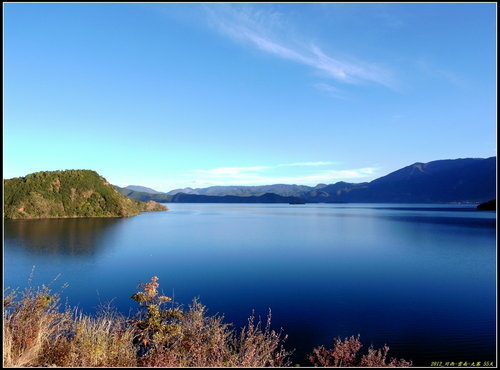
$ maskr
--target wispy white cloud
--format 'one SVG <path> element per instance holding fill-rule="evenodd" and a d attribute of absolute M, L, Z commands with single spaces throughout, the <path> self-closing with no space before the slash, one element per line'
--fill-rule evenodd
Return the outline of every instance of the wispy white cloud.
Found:
<path fill-rule="evenodd" d="M 465 80 L 460 76 L 449 70 L 445 69 L 441 67 L 436 63 L 424 57 L 420 57 L 414 62 L 418 69 L 426 75 L 430 77 L 447 81 L 450 84 L 456 87 L 462 88 L 465 87 Z"/>
<path fill-rule="evenodd" d="M 296 167 L 307 166 L 305 167 L 312 166 L 321 166 L 330 165 L 334 163 L 335 162 L 325 161 L 319 161 L 315 162 L 299 162 L 286 164 L 282 164 L 275 167 Z"/>
<path fill-rule="evenodd" d="M 318 162 L 301 162 L 271 166 L 229 167 L 224 167 L 209 169 L 197 169 L 183 174 L 182 176 L 190 183 L 206 186 L 215 185 L 262 185 L 279 183 L 288 184 L 294 184 L 315 185 L 319 183 L 330 183 L 343 180 L 361 180 L 373 177 L 378 169 L 373 167 L 369 167 L 353 169 L 328 169 L 306 174 L 290 175 L 277 175 L 275 171 L 281 167 L 313 167 L 324 166 L 332 164 L 333 162 L 320 161 Z"/>
<path fill-rule="evenodd" d="M 313 84 L 313 87 L 319 90 L 324 92 L 329 96 L 336 98 L 343 99 L 345 99 L 344 95 L 343 95 L 339 89 L 329 84 L 322 82 L 317 83 Z"/>
<path fill-rule="evenodd" d="M 241 175 L 250 172 L 254 172 L 263 170 L 269 168 L 266 166 L 251 166 L 249 167 L 224 167 L 209 169 L 208 170 L 204 169 L 198 169 L 193 171 L 193 173 L 201 175 Z"/>
<path fill-rule="evenodd" d="M 249 44 L 258 49 L 284 59 L 290 60 L 310 67 L 321 72 L 324 76 L 344 83 L 353 84 L 371 82 L 393 88 L 394 82 L 392 74 L 380 66 L 351 58 L 340 58 L 330 55 L 314 42 L 305 42 L 298 38 L 290 39 L 289 34 L 282 26 L 282 20 L 279 13 L 256 11 L 250 6 L 240 6 L 225 4 L 218 6 L 206 6 L 205 8 L 211 24 L 221 33 L 235 40 Z"/>
<path fill-rule="evenodd" d="M 289 184 L 316 185 L 320 183 L 331 183 L 339 181 L 345 181 L 349 180 L 356 181 L 372 177 L 376 173 L 376 168 L 358 168 L 360 169 L 337 170 L 327 170 L 318 172 L 313 174 L 297 176 L 256 176 L 255 178 L 249 179 L 252 182 L 247 184 L 273 184 L 278 183 Z"/>
<path fill-rule="evenodd" d="M 189 188 L 200 188 L 212 186 L 237 185 L 267 185 L 279 183 L 283 184 L 316 185 L 320 183 L 334 183 L 338 181 L 363 182 L 373 180 L 379 168 L 373 167 L 350 169 L 326 169 L 320 170 L 319 166 L 332 166 L 336 162 L 322 161 L 315 162 L 300 162 L 267 166 L 227 167 L 221 167 L 209 169 L 197 169 L 182 173 L 172 177 L 159 180 L 141 178 L 139 182 L 143 185 L 159 191 L 167 192 L 174 189 Z M 115 180 L 115 184 L 124 187 L 132 183 Z M 288 167 L 289 171 L 284 172 Z"/>

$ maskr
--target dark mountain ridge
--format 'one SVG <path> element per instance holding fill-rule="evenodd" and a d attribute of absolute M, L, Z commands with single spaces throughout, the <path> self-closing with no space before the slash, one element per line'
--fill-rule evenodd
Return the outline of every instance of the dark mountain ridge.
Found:
<path fill-rule="evenodd" d="M 496 156 L 484 159 L 471 159 L 441 160 L 425 163 L 416 163 L 374 180 L 364 186 L 360 184 L 350 187 L 346 187 L 344 192 L 336 194 L 329 193 L 327 200 L 333 200 L 351 202 L 380 202 L 403 203 L 434 203 L 465 202 L 480 202 L 495 198 L 496 188 Z"/>
<path fill-rule="evenodd" d="M 171 202 L 188 203 L 286 203 L 304 201 L 297 197 L 285 197 L 272 193 L 268 193 L 258 196 L 246 196 L 244 197 L 231 195 L 219 196 L 215 196 L 191 194 L 178 193 L 173 196 Z"/>

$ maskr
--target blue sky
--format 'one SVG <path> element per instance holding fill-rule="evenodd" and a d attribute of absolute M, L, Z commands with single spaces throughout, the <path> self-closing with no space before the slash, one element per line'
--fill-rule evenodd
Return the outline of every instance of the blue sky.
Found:
<path fill-rule="evenodd" d="M 415 162 L 496 155 L 496 4 L 326 4 L 188 4 L 4 3 L 4 179 L 44 170 L 93 169 L 116 185 L 142 184 L 164 192 L 179 187 L 203 187 L 213 185 L 260 185 L 278 183 L 313 185 L 323 183 L 368 181 Z"/>

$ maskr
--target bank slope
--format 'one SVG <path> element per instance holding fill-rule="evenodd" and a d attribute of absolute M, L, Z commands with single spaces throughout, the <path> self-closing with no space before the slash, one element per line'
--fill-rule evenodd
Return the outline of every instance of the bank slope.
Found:
<path fill-rule="evenodd" d="M 133 216 L 145 211 L 160 211 L 167 210 L 167 207 L 154 202 L 140 202 L 127 198 L 121 194 L 99 174 L 90 170 L 68 170 L 64 171 L 43 171 L 16 178 L 4 180 L 4 218 L 9 219 L 55 218 L 76 217 L 124 217 Z"/>

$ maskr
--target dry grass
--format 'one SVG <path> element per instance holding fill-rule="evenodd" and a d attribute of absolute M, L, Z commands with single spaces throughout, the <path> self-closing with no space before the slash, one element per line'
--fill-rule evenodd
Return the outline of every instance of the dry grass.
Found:
<path fill-rule="evenodd" d="M 238 350 L 237 355 L 237 363 L 233 366 L 252 367 L 264 367 L 264 366 L 279 367 L 290 366 L 289 355 L 292 353 L 285 350 L 282 344 L 287 337 L 271 329 L 271 313 L 269 312 L 266 322 L 266 326 L 262 330 L 260 319 L 255 325 L 255 317 L 252 315 L 248 320 L 248 325 L 242 329 L 240 335 L 234 340 L 235 346 Z"/>
<path fill-rule="evenodd" d="M 51 295 L 47 287 L 43 287 L 37 290 L 29 289 L 20 294 L 22 298 L 18 299 L 19 293 L 11 290 L 5 297 L 3 314 L 4 324 L 3 330 L 4 338 L 4 366 L 13 367 L 38 366 L 47 364 L 45 356 L 48 348 L 53 344 L 64 340 L 64 334 L 72 324 L 71 316 L 68 311 L 58 312 L 58 295 Z"/>
<path fill-rule="evenodd" d="M 143 291 L 138 292 L 131 297 L 143 308 L 143 313 L 135 322 L 138 341 L 140 348 L 139 354 L 144 353 L 138 361 L 142 366 L 181 367 L 247 367 L 286 366 L 289 353 L 284 350 L 282 344 L 286 338 L 270 329 L 271 318 L 269 314 L 264 330 L 260 321 L 256 323 L 253 315 L 249 318 L 248 325 L 242 329 L 240 333 L 236 333 L 229 325 L 224 323 L 222 316 L 207 316 L 206 307 L 195 299 L 186 312 L 177 307 L 165 308 L 172 300 L 168 297 L 158 295 L 158 277 L 153 277 L 150 281 L 142 286 Z"/>
<path fill-rule="evenodd" d="M 7 367 L 70 366 L 87 366 L 91 367 L 106 366 L 135 366 L 137 362 L 132 342 L 133 331 L 131 327 L 127 327 L 125 319 L 121 316 L 110 311 L 104 311 L 94 318 L 80 314 L 67 308 L 61 311 L 57 294 L 51 294 L 47 286 L 39 289 L 28 289 L 21 293 L 14 291 L 9 292 L 4 299 L 3 326 L 4 344 L 3 366 Z"/>
<path fill-rule="evenodd" d="M 385 345 L 382 349 L 375 350 L 372 346 L 368 349 L 368 353 L 364 355 L 359 354 L 362 347 L 359 337 L 352 336 L 343 340 L 339 338 L 335 339 L 331 349 L 327 349 L 322 346 L 314 348 L 312 353 L 309 357 L 310 362 L 315 366 L 328 367 L 408 367 L 412 365 L 411 361 L 402 360 L 391 358 L 388 362 L 387 355 L 389 347 Z"/>
<path fill-rule="evenodd" d="M 224 323 L 222 316 L 208 316 L 204 305 L 194 300 L 188 311 L 185 312 L 179 322 L 180 332 L 174 336 L 157 345 L 156 349 L 142 358 L 139 362 L 142 366 L 153 367 L 250 367 L 285 366 L 290 365 L 287 359 L 290 353 L 285 351 L 282 344 L 286 338 L 270 329 L 270 315 L 264 329 L 261 328 L 261 321 L 255 323 L 255 318 L 251 316 L 247 325 L 238 333 L 232 329 L 230 325 Z"/>
<path fill-rule="evenodd" d="M 133 329 L 127 323 L 125 318 L 109 311 L 104 311 L 95 318 L 81 314 L 76 317 L 73 324 L 73 332 L 70 342 L 69 354 L 66 366 L 99 367 L 103 366 L 110 367 L 115 367 L 136 366 L 136 361 L 135 350 L 132 343 L 133 337 Z"/>
<path fill-rule="evenodd" d="M 95 316 L 85 315 L 69 308 L 60 309 L 58 294 L 51 294 L 48 288 L 28 289 L 22 292 L 8 291 L 4 297 L 3 326 L 4 344 L 3 367 L 225 367 L 285 367 L 291 365 L 289 358 L 291 353 L 285 350 L 283 346 L 286 336 L 271 329 L 271 313 L 264 324 L 251 315 L 245 327 L 238 331 L 224 321 L 223 316 L 208 315 L 206 307 L 195 299 L 186 311 L 173 304 L 170 298 L 158 295 L 158 277 L 153 277 L 149 283 L 142 285 L 143 289 L 131 297 L 139 303 L 140 310 L 134 319 L 128 319 L 108 308 L 102 310 Z M 369 349 L 367 355 L 359 356 L 361 345 L 358 338 L 352 337 L 344 341 L 336 340 L 331 350 L 320 347 L 313 350 L 310 360 L 315 366 L 411 366 L 410 362 L 392 359 L 387 363 L 387 345 L 381 350 Z"/>

